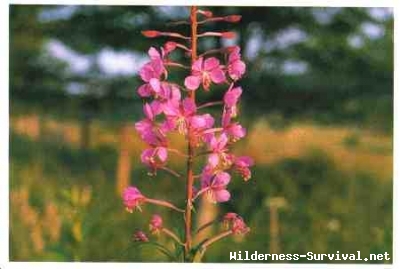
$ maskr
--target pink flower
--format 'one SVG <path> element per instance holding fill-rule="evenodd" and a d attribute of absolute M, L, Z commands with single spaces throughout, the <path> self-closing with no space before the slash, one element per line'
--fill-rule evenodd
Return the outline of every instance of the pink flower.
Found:
<path fill-rule="evenodd" d="M 254 162 L 252 158 L 247 156 L 242 156 L 240 157 L 236 157 L 234 160 L 233 165 L 237 172 L 242 176 L 245 181 L 249 180 L 251 177 L 251 170 L 248 168 L 254 165 Z"/>
<path fill-rule="evenodd" d="M 149 240 L 145 233 L 142 231 L 136 231 L 133 236 L 133 240 L 139 242 L 148 242 Z"/>
<path fill-rule="evenodd" d="M 229 76 L 234 80 L 238 80 L 242 77 L 246 70 L 246 66 L 244 62 L 239 58 L 241 58 L 240 51 L 240 47 L 236 46 L 231 50 L 231 51 L 229 55 L 227 68 Z"/>
<path fill-rule="evenodd" d="M 233 233 L 234 234 L 244 234 L 249 232 L 250 230 L 249 226 L 248 228 L 247 226 L 243 220 L 238 214 L 230 212 L 231 213 L 227 213 L 223 218 L 223 224 L 227 230 L 231 230 Z"/>
<path fill-rule="evenodd" d="M 125 207 L 128 212 L 132 213 L 134 208 L 138 208 L 140 211 L 140 204 L 144 202 L 145 200 L 145 198 L 137 188 L 135 187 L 130 186 L 125 189 L 122 196 Z"/>
<path fill-rule="evenodd" d="M 181 103 L 172 102 L 168 102 L 164 107 L 164 113 L 171 125 L 175 126 L 181 134 L 186 134 L 189 127 L 189 119 L 195 114 L 197 109 L 194 101 L 189 98 L 185 98 Z"/>
<path fill-rule="evenodd" d="M 228 124 L 223 126 L 224 132 L 226 134 L 231 138 L 233 142 L 234 142 L 242 138 L 246 135 L 246 129 L 239 124 L 237 123 L 230 123 Z"/>
<path fill-rule="evenodd" d="M 153 101 L 151 104 L 145 103 L 143 107 L 143 111 L 145 115 L 149 120 L 154 121 L 156 116 L 162 112 L 162 109 L 159 103 Z"/>
<path fill-rule="evenodd" d="M 153 146 L 154 147 L 161 145 L 167 145 L 166 134 L 169 130 L 167 127 L 169 126 L 164 123 L 160 126 L 156 123 L 148 119 L 144 119 L 134 124 L 136 130 L 139 134 L 143 141 L 144 141 L 149 145 Z"/>
<path fill-rule="evenodd" d="M 208 92 L 211 82 L 218 84 L 225 82 L 226 80 L 225 74 L 221 67 L 218 59 L 214 57 L 209 58 L 205 60 L 201 57 L 193 63 L 192 68 L 192 74 L 186 78 L 184 83 L 187 89 L 192 90 L 196 90 L 199 86 L 201 82 L 204 89 Z"/>
<path fill-rule="evenodd" d="M 209 114 L 204 114 L 202 115 L 195 115 L 190 118 L 190 127 L 193 129 L 198 129 L 196 130 L 203 129 L 207 129 L 212 127 L 214 123 L 214 118 Z"/>
<path fill-rule="evenodd" d="M 164 52 L 159 53 L 155 48 L 151 47 L 148 52 L 151 61 L 147 63 L 140 69 L 139 74 L 142 80 L 147 83 L 138 88 L 138 94 L 142 97 L 148 97 L 152 95 L 152 93 L 156 93 L 160 84 L 161 75 L 163 74 L 167 77 L 167 71 L 164 65 Z"/>
<path fill-rule="evenodd" d="M 151 79 L 157 79 L 159 80 L 161 76 L 165 71 L 165 68 L 162 62 L 163 61 L 153 60 L 144 65 L 139 72 L 139 74 L 142 80 L 146 82 L 150 82 Z"/>
<path fill-rule="evenodd" d="M 160 52 L 156 49 L 154 47 L 150 47 L 149 51 L 148 49 L 148 54 L 151 60 L 154 61 L 158 61 L 165 62 L 165 58 L 167 55 L 166 51 L 162 47 L 160 48 L 161 52 Z"/>
<path fill-rule="evenodd" d="M 150 220 L 149 228 L 152 233 L 156 233 L 160 231 L 162 228 L 163 224 L 163 220 L 160 215 L 156 214 L 155 213 L 152 217 L 151 222 Z"/>
<path fill-rule="evenodd" d="M 158 114 L 162 112 L 166 113 L 165 112 L 166 108 L 167 107 L 171 104 L 178 106 L 181 99 L 181 93 L 179 89 L 179 88 L 174 85 L 163 82 L 157 86 L 156 87 L 157 91 L 155 92 L 154 93 L 154 99 L 155 99 L 152 103 L 152 105 L 156 107 Z"/>
<path fill-rule="evenodd" d="M 208 145 L 211 152 L 208 157 L 208 163 L 212 168 L 217 167 L 220 162 L 221 161 L 223 165 L 227 165 L 228 161 L 226 151 L 227 151 L 226 147 L 228 142 L 228 138 L 226 134 L 222 133 L 218 138 L 213 134 L 207 134 L 205 137 L 206 142 Z"/>
<path fill-rule="evenodd" d="M 153 101 L 151 104 L 146 103 L 143 107 L 143 111 L 146 117 L 146 118 L 136 123 L 135 124 L 135 128 L 143 140 L 148 144 L 153 146 L 166 145 L 167 143 L 166 138 L 166 134 L 169 130 L 164 123 L 160 127 L 155 121 L 155 116 L 161 113 L 161 108 L 160 104 Z"/>
<path fill-rule="evenodd" d="M 223 100 L 224 98 L 224 103 L 226 107 L 231 107 L 236 106 L 242 93 L 242 88 L 240 87 L 234 87 L 236 88 L 229 89 L 225 94 Z"/>
<path fill-rule="evenodd" d="M 225 93 L 224 98 L 224 105 L 225 105 L 224 109 L 224 113 L 228 113 L 226 114 L 229 115 L 229 117 L 233 118 L 237 116 L 237 104 L 242 93 L 242 88 L 240 87 L 236 87 L 232 89 L 230 89 Z"/>
<path fill-rule="evenodd" d="M 154 171 L 159 167 L 163 166 L 167 160 L 168 154 L 168 150 L 164 147 L 156 147 L 154 148 L 146 149 L 142 152 L 141 157 L 141 161 L 150 168 Z"/>
<path fill-rule="evenodd" d="M 217 174 L 213 175 L 214 174 L 204 173 L 202 174 L 201 183 L 202 189 L 207 191 L 206 192 L 206 196 L 210 201 L 214 203 L 221 202 L 225 202 L 229 200 L 230 198 L 230 194 L 226 189 L 227 186 L 230 181 L 230 176 L 228 173 L 224 172 L 218 172 Z"/>
<path fill-rule="evenodd" d="M 222 123 L 223 133 L 224 133 L 231 138 L 234 142 L 242 138 L 246 135 L 246 129 L 236 122 L 231 122 L 232 116 L 232 110 L 230 109 L 224 109 L 224 111 L 222 117 Z"/>

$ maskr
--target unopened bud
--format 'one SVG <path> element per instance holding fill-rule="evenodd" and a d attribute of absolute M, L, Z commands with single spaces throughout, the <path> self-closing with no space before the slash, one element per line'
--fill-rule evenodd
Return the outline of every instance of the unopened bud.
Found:
<path fill-rule="evenodd" d="M 229 46 L 224 49 L 229 53 L 233 52 L 236 48 L 237 50 L 237 46 Z"/>
<path fill-rule="evenodd" d="M 139 242 L 148 242 L 149 240 L 145 233 L 142 231 L 136 231 L 133 235 L 133 240 Z"/>
<path fill-rule="evenodd" d="M 172 41 L 167 41 L 169 42 L 165 43 L 164 48 L 166 52 L 167 53 L 168 53 L 176 49 L 177 45 L 177 43 Z"/>
<path fill-rule="evenodd" d="M 240 21 L 242 16 L 240 15 L 231 15 L 224 17 L 224 21 L 228 22 L 235 23 Z"/>
<path fill-rule="evenodd" d="M 222 32 L 221 35 L 222 37 L 228 39 L 232 39 L 236 38 L 236 33 L 234 32 Z"/>
<path fill-rule="evenodd" d="M 202 10 L 198 10 L 198 13 L 201 14 L 206 17 L 209 18 L 213 16 L 213 13 L 210 11 Z"/>
<path fill-rule="evenodd" d="M 160 36 L 161 34 L 161 32 L 153 30 L 148 30 L 140 32 L 146 37 L 150 38 L 154 38 Z"/>

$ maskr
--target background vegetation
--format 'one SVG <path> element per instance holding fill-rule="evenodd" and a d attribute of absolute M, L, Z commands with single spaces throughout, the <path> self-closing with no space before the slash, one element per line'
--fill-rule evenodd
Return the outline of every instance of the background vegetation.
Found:
<path fill-rule="evenodd" d="M 234 199 L 217 207 L 206 205 L 197 213 L 198 223 L 229 211 L 240 212 L 253 230 L 244 238 L 227 239 L 211 247 L 205 258 L 206 262 L 229 262 L 229 251 L 246 250 L 267 253 L 337 253 L 354 253 L 359 250 L 362 254 L 392 252 L 392 157 L 393 87 L 393 18 L 391 9 L 379 8 L 225 7 L 212 9 L 217 14 L 240 13 L 243 17 L 242 22 L 234 26 L 249 71 L 241 84 L 244 88 L 242 114 L 250 135 L 234 149 L 252 156 L 257 160 L 252 180 L 246 183 L 235 177 L 231 185 Z M 158 211 L 178 232 L 181 224 L 166 212 L 147 205 L 143 214 L 125 212 L 120 197 L 121 190 L 129 184 L 135 184 L 152 196 L 183 201 L 175 180 L 162 173 L 151 179 L 138 157 L 143 147 L 133 128 L 133 122 L 141 117 L 141 101 L 135 93 L 140 82 L 136 74 L 151 43 L 139 34 L 144 29 L 167 29 L 167 21 L 186 18 L 189 12 L 183 7 L 105 6 L 41 6 L 11 5 L 10 13 L 10 261 L 167 261 L 166 257 L 149 248 L 137 248 L 130 237 L 136 228 L 146 229 L 151 215 Z M 225 46 L 231 43 L 212 39 L 199 45 L 203 51 L 220 43 Z M 222 93 L 217 90 L 200 97 L 203 101 L 216 98 Z M 203 29 L 227 29 L 229 25 L 215 24 Z M 179 170 L 181 161 L 177 158 L 170 161 Z M 184 74 L 176 73 L 172 79 L 180 80 Z M 175 143 L 182 146 L 184 141 L 174 137 Z"/>

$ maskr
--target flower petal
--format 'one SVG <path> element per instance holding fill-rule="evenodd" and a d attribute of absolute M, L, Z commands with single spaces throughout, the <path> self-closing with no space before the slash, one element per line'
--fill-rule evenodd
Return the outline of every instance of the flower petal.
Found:
<path fill-rule="evenodd" d="M 195 113 L 197 109 L 196 106 L 195 102 L 190 98 L 186 98 L 182 101 L 182 105 L 185 117 L 186 116 L 191 115 Z"/>
<path fill-rule="evenodd" d="M 217 166 L 219 162 L 219 158 L 218 154 L 210 154 L 208 157 L 208 165 L 209 163 L 211 167 L 215 167 Z"/>
<path fill-rule="evenodd" d="M 224 189 L 221 190 L 215 191 L 214 190 L 214 195 L 216 202 L 225 202 L 229 200 L 230 200 L 230 196 L 231 196 L 229 192 L 230 191 L 228 191 Z"/>
<path fill-rule="evenodd" d="M 226 80 L 225 74 L 222 69 L 215 69 L 210 72 L 210 77 L 213 82 L 217 84 L 219 84 L 225 82 Z"/>
<path fill-rule="evenodd" d="M 225 172 L 218 172 L 220 173 L 216 174 L 212 185 L 216 187 L 224 187 L 229 184 L 231 178 L 229 174 Z"/>
<path fill-rule="evenodd" d="M 210 71 L 219 67 L 220 63 L 220 62 L 217 58 L 213 57 L 209 58 L 204 61 L 204 68 L 202 68 L 206 71 Z"/>
<path fill-rule="evenodd" d="M 199 87 L 201 82 L 201 78 L 197 76 L 187 76 L 184 82 L 185 87 L 190 90 L 195 90 Z"/>
<path fill-rule="evenodd" d="M 203 58 L 201 57 L 195 61 L 192 65 L 192 71 L 194 71 L 201 72 L 203 68 Z"/>
<path fill-rule="evenodd" d="M 159 93 L 161 89 L 161 84 L 159 80 L 160 79 L 152 78 L 151 78 L 149 82 L 149 83 L 151 86 L 154 92 Z"/>
<path fill-rule="evenodd" d="M 141 85 L 138 89 L 137 91 L 139 95 L 139 96 L 144 97 L 150 97 L 152 93 L 151 90 L 151 88 L 149 84 L 143 84 L 145 85 Z"/>
<path fill-rule="evenodd" d="M 242 88 L 240 87 L 236 87 L 226 92 L 224 96 L 224 102 L 226 106 L 231 107 L 235 105 L 238 101 L 240 96 L 241 96 L 242 92 Z"/>
<path fill-rule="evenodd" d="M 159 147 L 158 149 L 157 147 L 157 155 L 161 162 L 165 162 L 167 160 L 168 154 L 167 149 L 163 147 Z"/>

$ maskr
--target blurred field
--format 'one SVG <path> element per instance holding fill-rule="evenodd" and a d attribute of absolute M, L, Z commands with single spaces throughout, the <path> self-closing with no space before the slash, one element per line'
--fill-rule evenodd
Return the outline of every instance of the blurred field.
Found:
<path fill-rule="evenodd" d="M 252 156 L 258 165 L 270 164 L 289 157 L 299 157 L 314 149 L 321 150 L 333 158 L 335 165 L 347 171 L 367 171 L 385 180 L 391 180 L 392 172 L 392 137 L 381 133 L 347 127 L 337 127 L 321 126 L 310 124 L 296 124 L 284 129 L 277 129 L 271 128 L 266 120 L 260 119 L 250 128 L 248 138 L 235 150 L 239 154 L 246 154 Z M 27 115 L 29 116 L 11 117 L 10 122 L 12 130 L 17 134 L 28 136 L 34 140 L 40 139 L 40 133 L 54 141 L 64 143 L 75 148 L 81 147 L 85 139 L 90 141 L 90 148 L 98 148 L 104 146 L 129 151 L 133 159 L 137 159 L 145 145 L 139 139 L 132 123 L 121 124 L 122 126 L 119 130 L 110 128 L 100 121 L 93 121 L 90 126 L 90 138 L 84 138 L 82 127 L 78 122 L 62 122 L 52 119 L 45 119 L 40 121 L 38 115 Z M 184 151 L 185 142 L 181 136 L 177 135 L 171 138 L 173 146 Z"/>
<path fill-rule="evenodd" d="M 274 129 L 263 119 L 251 124 L 248 139 L 239 143 L 234 151 L 253 156 L 256 162 L 252 180 L 246 184 L 237 178 L 230 185 L 234 199 L 218 209 L 214 207 L 206 214 L 200 209 L 198 218 L 201 223 L 227 211 L 236 211 L 244 215 L 253 231 L 247 239 L 228 239 L 212 248 L 205 261 L 228 262 L 228 251 L 239 250 L 291 253 L 312 251 L 316 253 L 342 251 L 391 252 L 392 137 L 381 133 L 339 126 L 331 127 L 302 123 L 298 123 L 283 129 Z M 11 260 L 58 260 L 119 261 L 165 261 L 165 257 L 145 249 L 137 250 L 129 237 L 136 228 L 147 229 L 147 221 L 156 208 L 146 206 L 143 214 L 135 213 L 131 215 L 124 211 L 119 194 L 124 187 L 131 183 L 137 184 L 144 193 L 182 203 L 181 193 L 174 180 L 161 172 L 156 178 L 149 178 L 138 158 L 143 145 L 137 138 L 132 122 L 111 126 L 100 121 L 91 121 L 89 128 L 78 121 L 62 121 L 41 115 L 31 114 L 20 116 L 11 116 L 10 188 L 11 204 Z M 179 234 L 179 220 L 174 219 L 172 213 L 162 211 L 163 216 Z M 180 161 L 178 156 L 170 156 L 170 166 L 180 170 Z M 184 141 L 177 136 L 172 139 L 177 148 L 184 146 Z M 230 240 L 236 240 L 240 244 L 229 244 Z"/>

